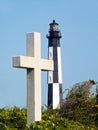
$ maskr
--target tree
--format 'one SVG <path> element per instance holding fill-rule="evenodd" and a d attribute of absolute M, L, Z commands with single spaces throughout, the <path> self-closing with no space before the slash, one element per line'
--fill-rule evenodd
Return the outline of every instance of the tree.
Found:
<path fill-rule="evenodd" d="M 91 97 L 90 92 L 91 87 L 96 84 L 96 82 L 92 80 L 88 80 L 90 81 L 86 81 L 79 83 L 75 84 L 68 94 L 65 101 L 64 102 L 61 109 L 61 113 L 63 117 L 67 117 L 68 119 L 76 121 L 80 121 L 82 123 L 86 125 L 90 123 L 88 122 L 92 122 L 93 125 L 94 123 L 94 118 L 95 110 L 94 112 L 95 101 L 96 103 L 95 97 Z"/>

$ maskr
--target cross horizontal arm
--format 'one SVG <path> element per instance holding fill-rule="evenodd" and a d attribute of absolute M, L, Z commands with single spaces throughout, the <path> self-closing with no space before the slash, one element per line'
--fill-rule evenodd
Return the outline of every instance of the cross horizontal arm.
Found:
<path fill-rule="evenodd" d="M 13 67 L 20 68 L 33 68 L 31 69 L 35 68 L 39 69 L 38 68 L 42 70 L 46 71 L 49 70 L 47 71 L 52 70 L 54 69 L 53 66 L 53 60 L 39 59 L 33 58 L 35 57 L 21 56 L 16 56 L 18 57 L 13 57 Z"/>
<path fill-rule="evenodd" d="M 53 60 L 41 59 L 41 69 L 45 71 L 49 70 L 47 71 L 53 71 L 54 69 L 53 62 L 54 64 Z"/>
<path fill-rule="evenodd" d="M 30 68 L 34 68 L 34 63 L 32 57 L 24 56 L 16 56 L 18 57 L 13 57 L 13 67 L 20 68 L 27 68 L 25 69 Z M 32 62 L 31 63 L 31 61 L 32 61 Z"/>

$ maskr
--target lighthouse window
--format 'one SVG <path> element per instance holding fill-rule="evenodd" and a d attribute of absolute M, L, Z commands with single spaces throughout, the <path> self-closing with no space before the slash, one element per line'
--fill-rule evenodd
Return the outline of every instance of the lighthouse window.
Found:
<path fill-rule="evenodd" d="M 52 54 L 53 53 L 49 52 L 49 58 L 52 59 Z"/>
<path fill-rule="evenodd" d="M 53 27 L 54 26 L 50 25 L 50 30 L 53 31 Z"/>
<path fill-rule="evenodd" d="M 51 51 L 50 53 L 50 58 L 51 56 Z"/>
<path fill-rule="evenodd" d="M 51 77 L 49 77 L 50 83 L 51 81 Z"/>
<path fill-rule="evenodd" d="M 58 26 L 56 24 L 54 27 L 54 31 L 57 31 L 58 30 Z"/>

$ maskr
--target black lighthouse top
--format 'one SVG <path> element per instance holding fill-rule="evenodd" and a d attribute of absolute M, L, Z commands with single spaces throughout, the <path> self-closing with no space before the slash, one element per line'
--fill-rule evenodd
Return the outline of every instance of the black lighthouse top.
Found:
<path fill-rule="evenodd" d="M 47 38 L 51 39 L 52 38 L 61 38 L 61 34 L 59 29 L 58 26 L 59 24 L 55 22 L 55 20 L 53 20 L 53 22 L 49 24 L 50 26 L 49 31 L 49 35 L 47 35 Z"/>
<path fill-rule="evenodd" d="M 55 20 L 53 20 L 53 22 L 49 24 L 50 26 L 49 30 L 49 34 L 46 36 L 48 39 L 48 44 L 49 42 L 48 46 L 52 46 L 55 47 L 60 46 L 60 38 L 62 37 L 61 34 L 61 33 L 58 27 L 59 24 L 55 22 Z"/>

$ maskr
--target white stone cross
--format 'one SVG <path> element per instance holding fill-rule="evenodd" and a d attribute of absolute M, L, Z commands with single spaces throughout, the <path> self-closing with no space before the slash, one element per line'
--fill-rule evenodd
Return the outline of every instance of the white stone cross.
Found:
<path fill-rule="evenodd" d="M 28 125 L 35 121 L 40 121 L 41 119 L 41 70 L 46 71 L 53 70 L 53 61 L 51 60 L 41 59 L 40 42 L 40 33 L 35 32 L 33 33 L 27 33 L 27 56 L 21 56 L 13 57 L 13 67 L 22 68 L 28 69 L 27 70 L 27 123 Z"/>

